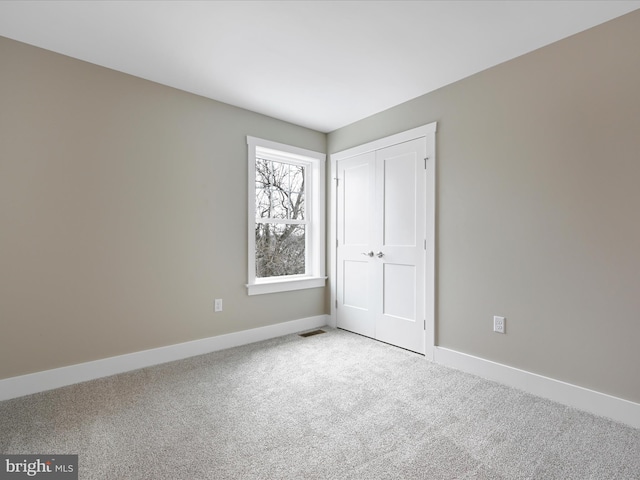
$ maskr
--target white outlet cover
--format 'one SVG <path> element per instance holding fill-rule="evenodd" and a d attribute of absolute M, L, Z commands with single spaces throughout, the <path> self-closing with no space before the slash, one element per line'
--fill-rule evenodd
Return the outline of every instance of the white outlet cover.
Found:
<path fill-rule="evenodd" d="M 494 316 L 493 319 L 493 328 L 494 332 L 501 333 L 505 333 L 506 319 L 505 317 L 498 316 Z"/>

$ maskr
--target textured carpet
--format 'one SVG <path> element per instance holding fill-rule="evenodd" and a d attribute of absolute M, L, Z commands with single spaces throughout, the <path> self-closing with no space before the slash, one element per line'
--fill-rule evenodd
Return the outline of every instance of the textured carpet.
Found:
<path fill-rule="evenodd" d="M 509 479 L 640 479 L 640 430 L 632 428 L 426 361 L 424 357 L 343 331 L 327 329 L 327 333 L 306 338 L 292 335 L 16 399 L 0 402 L 0 452 L 28 454 L 79 454 L 80 479 Z"/>

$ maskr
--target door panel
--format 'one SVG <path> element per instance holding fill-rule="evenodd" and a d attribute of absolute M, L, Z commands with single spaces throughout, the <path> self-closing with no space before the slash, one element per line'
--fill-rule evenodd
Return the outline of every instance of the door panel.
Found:
<path fill-rule="evenodd" d="M 421 138 L 339 161 L 337 165 L 338 184 L 337 195 L 338 238 L 337 253 L 337 326 L 420 353 L 424 353 L 425 283 L 425 252 L 424 248 L 426 207 L 424 159 L 426 155 L 426 140 Z"/>
<path fill-rule="evenodd" d="M 380 269 L 375 288 L 384 300 L 380 308 L 375 310 L 376 339 L 424 354 L 425 282 L 425 252 L 424 248 L 426 213 L 425 175 L 424 160 L 426 156 L 426 142 L 423 138 L 381 149 L 376 152 L 376 199 L 379 212 L 375 218 L 376 226 L 375 251 L 383 254 L 378 263 Z"/>
<path fill-rule="evenodd" d="M 365 310 L 369 310 L 369 304 L 368 295 L 369 291 L 368 287 L 369 281 L 369 266 L 367 262 L 347 260 L 342 264 L 344 265 L 343 298 L 343 305 L 349 307 Z"/>
<path fill-rule="evenodd" d="M 343 174 L 344 189 L 343 220 L 343 240 L 345 245 L 359 245 L 366 246 L 369 242 L 369 186 L 369 164 L 357 162 L 354 166 L 346 165 Z"/>
<path fill-rule="evenodd" d="M 407 321 L 416 322 L 416 270 L 415 266 L 409 265 L 401 265 L 386 263 L 383 266 L 383 289 L 384 293 L 383 306 L 383 315 L 390 316 Z"/>
<path fill-rule="evenodd" d="M 375 328 L 372 310 L 373 276 L 371 257 L 362 254 L 372 251 L 370 242 L 373 232 L 373 216 L 371 205 L 374 200 L 375 153 L 368 153 L 339 162 L 337 175 L 340 180 L 338 191 L 337 233 L 339 252 L 337 271 L 337 300 L 339 307 L 337 315 L 338 327 L 371 337 L 375 337 Z"/>
<path fill-rule="evenodd" d="M 405 154 L 382 159 L 383 179 L 383 199 L 384 203 L 383 224 L 383 244 L 387 245 L 408 246 L 415 246 L 416 242 L 416 187 L 417 163 L 416 152 L 409 152 Z"/>

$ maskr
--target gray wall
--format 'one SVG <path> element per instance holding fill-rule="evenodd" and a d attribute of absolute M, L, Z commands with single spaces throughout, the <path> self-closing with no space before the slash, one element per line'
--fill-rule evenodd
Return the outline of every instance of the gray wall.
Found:
<path fill-rule="evenodd" d="M 250 297 L 246 296 L 246 134 L 325 152 L 325 135 L 0 37 L 0 373 L 3 378 L 320 314 L 326 312 L 324 289 Z M 635 12 L 329 134 L 331 153 L 433 121 L 438 121 L 437 288 L 437 344 L 640 403 L 638 340 L 640 336 L 640 187 L 640 93 L 640 12 Z M 507 336 L 490 332 L 493 314 L 507 315 Z M 225 312 L 212 314 L 212 298 L 224 298 Z"/>
<path fill-rule="evenodd" d="M 341 129 L 328 135 L 330 153 L 437 120 L 437 343 L 442 346 L 631 400 L 640 403 L 640 348 L 640 54 L 640 10 L 501 65 Z M 492 334 L 492 315 L 507 316 L 507 335 Z"/>
<path fill-rule="evenodd" d="M 325 152 L 326 135 L 0 37 L 0 40 L 0 379 L 9 377 L 325 313 L 323 289 L 247 297 L 247 183 L 246 134 Z M 225 311 L 213 315 L 213 298 L 223 298 Z"/>

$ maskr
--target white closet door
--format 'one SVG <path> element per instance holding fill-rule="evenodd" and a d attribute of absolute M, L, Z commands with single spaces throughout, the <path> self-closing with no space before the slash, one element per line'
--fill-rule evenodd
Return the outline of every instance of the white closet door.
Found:
<path fill-rule="evenodd" d="M 338 284 L 337 297 L 339 306 L 338 327 L 371 337 L 375 337 L 375 328 L 372 309 L 374 293 L 374 265 L 372 261 L 372 247 L 371 240 L 374 235 L 374 218 L 372 206 L 375 202 L 375 151 L 341 161 L 338 165 L 338 198 L 337 229 L 339 258 L 337 269 Z"/>
<path fill-rule="evenodd" d="M 338 227 L 337 326 L 419 353 L 424 353 L 425 283 L 425 178 L 424 159 L 426 155 L 426 140 L 421 138 L 382 149 L 338 162 Z"/>

